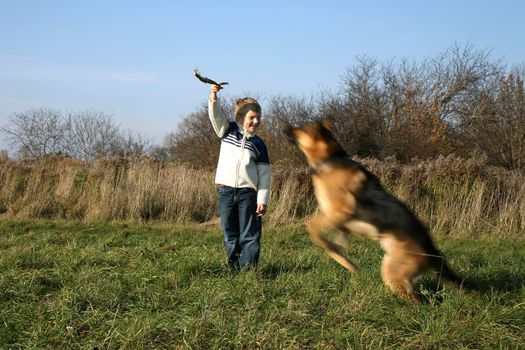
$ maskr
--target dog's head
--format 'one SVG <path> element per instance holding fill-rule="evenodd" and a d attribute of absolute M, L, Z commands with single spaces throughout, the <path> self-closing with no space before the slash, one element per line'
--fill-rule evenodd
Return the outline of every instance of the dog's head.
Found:
<path fill-rule="evenodd" d="M 346 153 L 336 140 L 332 133 L 334 129 L 332 121 L 326 118 L 323 118 L 317 123 L 306 124 L 300 127 L 288 127 L 285 132 L 291 142 L 297 145 L 299 148 L 305 155 L 309 164 L 312 166 L 321 161 L 327 160 L 333 157 L 344 156 L 347 154 Z"/>

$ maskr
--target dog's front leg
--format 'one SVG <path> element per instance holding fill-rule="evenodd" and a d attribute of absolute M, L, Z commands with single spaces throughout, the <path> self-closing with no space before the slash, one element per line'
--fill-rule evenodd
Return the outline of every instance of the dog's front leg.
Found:
<path fill-rule="evenodd" d="M 325 216 L 321 212 L 310 219 L 307 225 L 307 230 L 312 241 L 319 246 L 325 249 L 328 255 L 341 265 L 351 272 L 357 271 L 357 266 L 344 256 L 346 250 L 340 245 L 328 240 L 323 236 L 322 232 L 330 227 L 331 225 Z"/>

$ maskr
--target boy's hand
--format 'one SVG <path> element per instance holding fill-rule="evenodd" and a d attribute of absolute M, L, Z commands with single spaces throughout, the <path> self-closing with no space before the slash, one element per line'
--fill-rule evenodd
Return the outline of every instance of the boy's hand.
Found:
<path fill-rule="evenodd" d="M 266 212 L 266 207 L 267 209 L 266 205 L 262 204 L 257 204 L 257 207 L 256 212 L 258 216 L 263 216 Z"/>
<path fill-rule="evenodd" d="M 216 101 L 217 99 L 217 94 L 219 90 L 223 89 L 223 87 L 219 85 L 211 85 L 211 89 L 210 100 L 212 101 Z"/>

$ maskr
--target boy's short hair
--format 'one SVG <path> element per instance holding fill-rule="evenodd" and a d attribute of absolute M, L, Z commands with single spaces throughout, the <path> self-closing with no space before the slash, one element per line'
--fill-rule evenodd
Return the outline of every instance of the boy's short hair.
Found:
<path fill-rule="evenodd" d="M 255 99 L 250 97 L 239 99 L 235 102 L 234 113 L 235 111 L 235 119 L 237 122 L 242 124 L 246 115 L 249 111 L 253 111 L 261 115 L 261 107 Z"/>

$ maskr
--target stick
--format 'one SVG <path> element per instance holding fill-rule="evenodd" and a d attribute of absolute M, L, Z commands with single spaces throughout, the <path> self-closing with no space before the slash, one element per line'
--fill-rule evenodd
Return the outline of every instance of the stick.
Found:
<path fill-rule="evenodd" d="M 226 82 L 221 82 L 219 83 L 213 80 L 206 77 L 203 77 L 198 69 L 194 69 L 194 74 L 201 82 L 209 84 L 221 86 L 223 85 L 227 85 L 230 83 Z"/>

